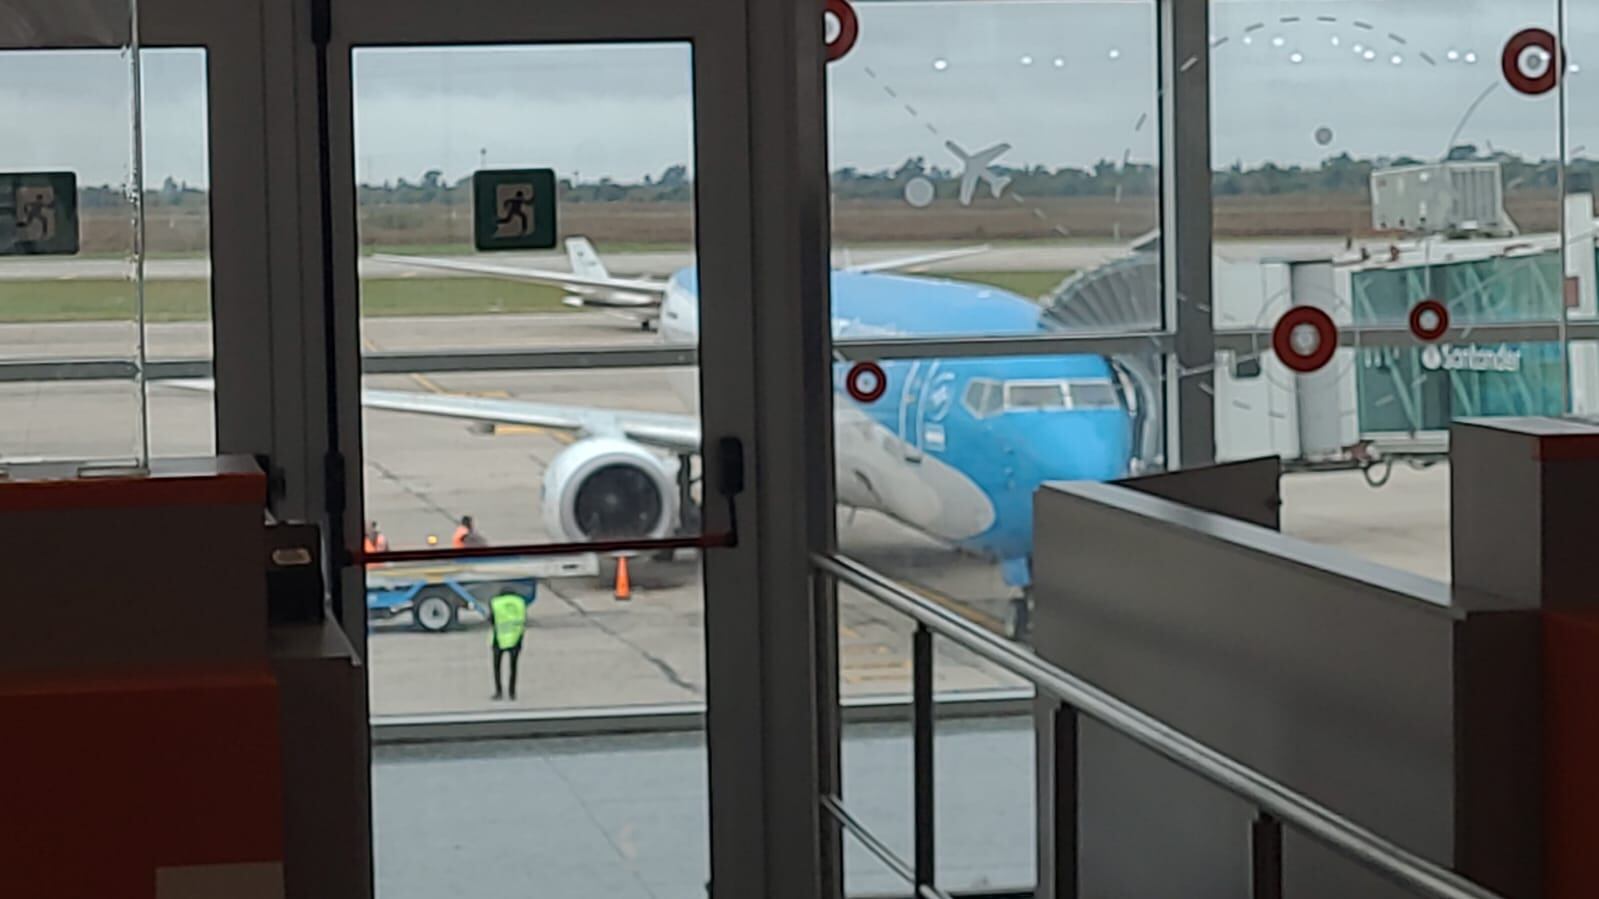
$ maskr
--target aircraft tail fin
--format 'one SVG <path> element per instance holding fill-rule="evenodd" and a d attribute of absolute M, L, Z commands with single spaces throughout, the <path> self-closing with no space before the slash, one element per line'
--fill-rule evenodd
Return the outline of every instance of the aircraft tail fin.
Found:
<path fill-rule="evenodd" d="M 1000 175 L 996 174 L 990 180 L 991 195 L 997 199 L 1012 182 L 1012 177 L 1008 175 Z"/>
<path fill-rule="evenodd" d="M 609 279 L 610 275 L 591 242 L 586 237 L 573 237 L 567 239 L 565 243 L 569 260 L 573 273 L 586 278 L 599 279 Z"/>

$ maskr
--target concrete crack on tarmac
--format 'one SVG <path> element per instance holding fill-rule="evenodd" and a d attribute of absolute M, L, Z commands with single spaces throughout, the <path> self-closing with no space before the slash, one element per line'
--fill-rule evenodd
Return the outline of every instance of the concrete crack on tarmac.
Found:
<path fill-rule="evenodd" d="M 368 458 L 367 463 L 383 477 L 400 487 L 404 491 L 417 499 L 428 508 L 436 512 L 452 523 L 456 520 L 455 516 L 432 499 L 426 492 L 415 489 L 408 482 L 380 463 Z"/>
<path fill-rule="evenodd" d="M 669 662 L 652 653 L 605 624 L 603 620 L 593 615 L 579 604 L 547 582 L 543 586 L 580 616 L 606 634 L 635 651 L 644 659 L 660 671 L 669 682 L 697 697 L 703 697 L 701 690 L 683 678 Z"/>

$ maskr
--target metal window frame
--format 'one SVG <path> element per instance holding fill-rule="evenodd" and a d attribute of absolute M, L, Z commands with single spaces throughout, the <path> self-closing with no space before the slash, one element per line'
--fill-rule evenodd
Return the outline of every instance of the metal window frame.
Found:
<path fill-rule="evenodd" d="M 540 350 L 464 350 L 368 352 L 361 357 L 363 374 L 383 375 L 570 370 L 594 371 L 697 366 L 698 350 L 692 347 L 596 347 Z M 840 340 L 835 346 L 838 357 L 847 361 L 857 359 L 1014 357 L 1065 353 L 1109 355 L 1131 351 L 1171 353 L 1177 343 L 1171 333 L 1119 335 L 1067 335 L 1038 338 L 957 338 L 885 343 Z M 1558 343 L 1563 332 L 1571 342 L 1599 342 L 1599 322 L 1546 320 L 1453 326 L 1436 343 Z M 132 379 L 136 364 L 125 358 L 43 358 L 0 361 L 0 383 Z M 1378 347 L 1418 348 L 1422 346 L 1404 324 L 1392 323 L 1341 327 L 1338 345 L 1349 348 Z M 1212 335 L 1216 351 L 1232 354 L 1231 365 L 1271 352 L 1271 331 L 1245 328 L 1216 330 Z M 151 382 L 212 377 L 212 359 L 196 357 L 150 360 L 145 375 Z"/>
<path fill-rule="evenodd" d="M 1210 98 L 1209 0 L 1158 0 L 1161 205 L 1160 214 L 1163 299 L 1175 346 L 1167 359 L 1167 460 L 1170 468 L 1210 465 L 1215 459 L 1214 369 L 1216 345 L 1213 320 L 1213 230 Z"/>

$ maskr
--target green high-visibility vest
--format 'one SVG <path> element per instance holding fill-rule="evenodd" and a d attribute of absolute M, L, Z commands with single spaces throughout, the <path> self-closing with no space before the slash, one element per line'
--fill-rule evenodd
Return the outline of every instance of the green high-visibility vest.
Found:
<path fill-rule="evenodd" d="M 523 637 L 526 624 L 527 600 L 517 594 L 503 594 L 493 598 L 491 604 L 494 626 L 494 638 L 498 647 L 502 649 L 509 649 L 519 644 Z"/>

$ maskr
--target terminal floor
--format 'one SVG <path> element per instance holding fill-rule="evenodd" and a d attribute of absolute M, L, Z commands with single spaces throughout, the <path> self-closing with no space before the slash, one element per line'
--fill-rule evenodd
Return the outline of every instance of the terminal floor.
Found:
<path fill-rule="evenodd" d="M 383 746 L 375 749 L 374 790 L 378 899 L 538 896 L 542 899 L 704 899 L 708 867 L 705 744 L 699 733 Z M 1030 886 L 1034 883 L 1033 745 L 1030 719 L 1008 718 L 939 722 L 937 750 L 937 835 L 941 886 L 954 889 Z M 912 856 L 911 751 L 908 724 L 848 725 L 843 746 L 846 805 L 904 859 Z M 846 837 L 847 891 L 852 895 L 905 894 L 904 883 Z"/>

